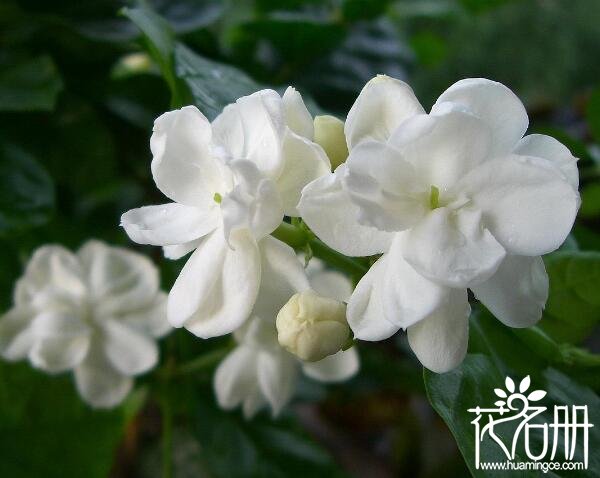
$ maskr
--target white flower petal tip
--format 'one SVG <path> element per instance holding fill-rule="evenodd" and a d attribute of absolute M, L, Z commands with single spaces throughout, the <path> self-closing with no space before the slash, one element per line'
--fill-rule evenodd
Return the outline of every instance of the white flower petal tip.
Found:
<path fill-rule="evenodd" d="M 446 103 L 450 103 L 465 111 L 470 113 L 479 118 L 489 126 L 493 134 L 493 142 L 490 153 L 491 157 L 508 154 L 522 137 L 527 129 L 529 123 L 527 113 L 521 101 L 509 88 L 502 84 L 491 80 L 480 78 L 470 78 L 461 80 L 448 88 L 438 99 L 432 110 L 434 114 L 442 108 L 447 109 Z"/>
<path fill-rule="evenodd" d="M 351 150 L 362 141 L 367 140 L 387 141 L 393 131 L 405 120 L 415 115 L 425 113 L 409 85 L 401 81 L 384 75 L 378 75 L 366 84 L 348 113 L 344 128 L 347 141 L 348 149 Z"/>
<path fill-rule="evenodd" d="M 199 337 L 206 338 L 218 336 L 233 332 L 248 318 L 255 303 L 260 283 L 261 272 L 260 265 L 260 253 L 256 242 L 247 231 L 242 230 L 231 234 L 228 245 L 222 230 L 218 229 L 206 237 L 188 260 L 172 288 L 168 298 L 167 313 L 169 321 L 173 327 L 183 327 Z"/>
<path fill-rule="evenodd" d="M 423 366 L 436 373 L 442 373 L 450 371 L 462 363 L 467 351 L 468 341 L 468 323 L 470 311 L 466 290 L 454 290 L 446 302 L 430 315 L 421 321 L 411 326 L 407 330 L 409 345 Z"/>
<path fill-rule="evenodd" d="M 62 247 L 46 246 L 35 252 L 15 290 L 15 307 L 0 320 L 0 352 L 5 359 L 14 360 L 28 358 L 33 366 L 49 373 L 74 371 L 77 389 L 84 401 L 94 407 L 107 408 L 116 406 L 126 397 L 133 385 L 132 376 L 149 371 L 158 362 L 158 348 L 154 339 L 165 334 L 170 330 L 166 317 L 166 295 L 159 290 L 158 270 L 146 257 L 118 247 L 111 247 L 99 241 L 92 240 L 85 243 L 75 255 Z"/>
<path fill-rule="evenodd" d="M 507 256 L 502 263 L 495 274 L 486 281 L 472 288 L 475 295 L 501 322 L 508 326 L 518 328 L 530 327 L 534 325 L 541 319 L 543 310 L 547 300 L 549 291 L 549 280 L 541 257 Z"/>
<path fill-rule="evenodd" d="M 357 285 L 348 303 L 347 314 L 348 323 L 352 330 L 356 339 L 371 341 L 385 340 L 401 329 L 401 324 L 393 323 L 386 318 L 384 311 L 383 295 L 385 274 L 387 269 L 387 259 L 385 255 L 378 259 Z"/>

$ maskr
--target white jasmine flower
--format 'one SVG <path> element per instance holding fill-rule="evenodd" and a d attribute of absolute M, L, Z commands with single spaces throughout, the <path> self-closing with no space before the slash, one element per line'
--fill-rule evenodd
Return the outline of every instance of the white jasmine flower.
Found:
<path fill-rule="evenodd" d="M 281 222 L 284 215 L 297 216 L 296 206 L 303 186 L 312 180 L 330 171 L 329 160 L 320 146 L 311 141 L 314 134 L 313 121 L 297 91 L 289 87 L 282 98 L 273 90 L 263 90 L 237 100 L 235 104 L 228 105 L 211 124 L 197 108 L 190 106 L 164 114 L 155 121 L 151 144 L 153 177 L 159 189 L 175 202 L 131 210 L 122 216 L 121 222 L 130 238 L 139 243 L 163 246 L 167 257 L 177 259 L 194 250 L 170 292 L 168 302 L 168 319 L 174 327 L 185 327 L 197 336 L 205 338 L 226 334 L 236 329 L 246 320 L 253 308 L 261 280 L 260 255 L 263 241 Z"/>
<path fill-rule="evenodd" d="M 16 284 L 14 295 L 14 307 L 0 319 L 0 352 L 5 359 L 13 361 L 28 358 L 33 366 L 49 373 L 57 373 L 72 370 L 79 393 L 86 402 L 95 407 L 112 407 L 121 402 L 132 388 L 133 377 L 152 369 L 157 363 L 158 349 L 155 339 L 167 333 L 170 327 L 166 318 L 166 295 L 159 290 L 159 277 L 157 268 L 146 257 L 122 248 L 108 246 L 92 239 L 74 254 L 60 246 L 43 246 L 36 251 L 27 265 L 24 275 Z"/>
<path fill-rule="evenodd" d="M 316 362 L 302 362 L 279 345 L 275 320 L 278 311 L 295 292 L 308 290 L 310 286 L 319 294 L 339 300 L 348 300 L 352 290 L 351 282 L 340 273 L 324 270 L 317 260 L 313 259 L 307 271 L 310 281 L 310 285 L 301 263 L 297 260 L 292 249 L 279 242 L 269 258 L 263 257 L 263 268 L 270 271 L 271 281 L 261 283 L 261 291 L 252 318 L 233 334 L 238 345 L 218 366 L 214 379 L 214 387 L 218 402 L 222 408 L 231 409 L 241 405 L 245 416 L 250 419 L 263 406 L 269 406 L 274 416 L 278 415 L 293 396 L 300 371 L 310 378 L 324 382 L 338 382 L 348 379 L 358 371 L 359 363 L 355 348 L 336 353 Z M 272 245 L 277 243 L 271 238 Z"/>
<path fill-rule="evenodd" d="M 321 360 L 343 349 L 351 338 L 350 331 L 346 319 L 346 305 L 342 302 L 326 297 L 321 296 L 310 290 L 294 294 L 278 313 L 276 323 L 279 344 L 289 352 L 297 356 L 302 360 L 311 362 Z"/>
<path fill-rule="evenodd" d="M 380 341 L 405 327 L 411 347 L 424 365 L 437 372 L 449 370 L 461 362 L 467 349 L 469 309 L 467 287 L 507 326 L 527 327 L 539 320 L 548 292 L 548 280 L 540 256 L 559 248 L 572 227 L 579 204 L 577 161 L 563 144 L 545 135 L 523 136 L 529 123 L 524 106 L 506 86 L 483 78 L 458 81 L 439 97 L 430 114 L 426 114 L 407 84 L 381 75 L 366 85 L 348 114 L 344 129 L 351 155 L 333 174 L 314 181 L 304 189 L 299 209 L 310 228 L 331 247 L 347 255 L 362 256 L 384 253 L 357 286 L 348 306 L 348 320 L 357 338 Z"/>

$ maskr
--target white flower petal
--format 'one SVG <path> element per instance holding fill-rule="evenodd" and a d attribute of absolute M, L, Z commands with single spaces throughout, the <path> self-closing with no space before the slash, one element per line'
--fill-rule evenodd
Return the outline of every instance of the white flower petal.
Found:
<path fill-rule="evenodd" d="M 268 403 L 264 396 L 257 386 L 254 391 L 247 396 L 246 397 L 243 402 L 243 413 L 246 420 L 253 418 L 259 410 L 268 404 Z"/>
<path fill-rule="evenodd" d="M 244 147 L 242 156 L 235 159 L 246 159 L 252 161 L 265 176 L 276 179 L 282 167 L 282 156 L 281 152 L 283 137 L 286 129 L 283 105 L 280 95 L 273 90 L 265 89 L 240 98 L 236 101 L 244 134 Z"/>
<path fill-rule="evenodd" d="M 354 333 L 355 338 L 363 340 L 376 341 L 383 340 L 391 336 L 399 330 L 402 326 L 394 324 L 387 320 L 384 311 L 382 297 L 383 282 L 387 265 L 387 258 L 385 254 L 377 260 L 357 285 L 348 303 L 347 314 L 348 323 Z"/>
<path fill-rule="evenodd" d="M 492 134 L 492 144 L 490 150 L 491 157 L 507 154 L 512 150 L 528 128 L 528 118 L 527 113 L 521 101 L 510 89 L 500 83 L 480 78 L 462 79 L 454 84 L 443 93 L 438 99 L 432 110 L 432 115 L 439 111 L 447 111 L 447 106 L 443 103 L 452 103 L 482 119 L 490 127 Z"/>
<path fill-rule="evenodd" d="M 253 314 L 267 321 L 274 322 L 279 311 L 292 295 L 310 288 L 310 286 L 303 267 L 292 248 L 286 244 L 268 235 L 259 242 L 259 248 L 261 256 L 261 284 L 254 308 Z"/>
<path fill-rule="evenodd" d="M 76 316 L 59 313 L 46 312 L 36 317 L 31 325 L 34 338 L 34 342 L 29 354 L 29 359 L 34 366 L 51 373 L 56 373 L 69 370 L 80 364 L 87 354 L 89 349 L 92 330 Z"/>
<path fill-rule="evenodd" d="M 446 207 L 441 207 L 430 212 L 423 221 L 406 233 L 404 245 L 404 258 L 421 274 L 435 282 L 451 287 L 466 287 L 486 280 L 494 273 L 505 255 L 505 250 L 488 230 L 483 227 L 479 211 L 465 207 L 456 211 Z"/>
<path fill-rule="evenodd" d="M 232 409 L 236 407 L 258 390 L 257 365 L 258 355 L 257 351 L 245 345 L 242 345 L 237 347 L 225 357 L 225 358 L 218 366 L 214 374 L 213 385 L 219 406 L 224 409 Z"/>
<path fill-rule="evenodd" d="M 219 225 L 220 217 L 217 204 L 207 209 L 202 209 L 175 203 L 143 207 L 131 210 L 121 215 L 121 225 L 132 240 L 140 244 L 163 245 L 179 245 L 200 238 L 212 231 Z"/>
<path fill-rule="evenodd" d="M 549 282 L 541 257 L 507 256 L 493 276 L 485 282 L 472 287 L 474 294 L 496 317 L 506 325 L 512 327 L 531 327 L 541 319 L 543 309 L 548 298 Z"/>
<path fill-rule="evenodd" d="M 31 328 L 31 322 L 33 318 L 34 311 L 25 306 L 17 307 L 11 309 L 0 318 L 0 354 L 5 360 L 14 361 L 24 359 L 28 354 L 34 342 L 34 337 Z"/>
<path fill-rule="evenodd" d="M 469 197 L 476 208 L 482 211 L 485 225 L 499 242 L 512 254 L 533 256 L 546 254 L 556 249 L 563 243 L 571 229 L 579 206 L 579 195 L 561 173 L 549 162 L 540 158 L 513 155 L 484 163 L 468 174 L 457 185 L 457 189 Z"/>
<path fill-rule="evenodd" d="M 314 136 L 314 130 L 313 119 L 305 105 L 299 92 L 291 86 L 286 89 L 282 98 L 286 124 L 295 134 L 303 137 L 312 140 Z"/>
<path fill-rule="evenodd" d="M 305 374 L 312 379 L 323 382 L 339 382 L 344 381 L 355 375 L 359 369 L 359 359 L 356 347 L 353 347 L 345 351 L 340 351 L 319 361 L 310 363 L 304 363 L 302 367 Z"/>
<path fill-rule="evenodd" d="M 208 207 L 212 205 L 215 192 L 223 193 L 226 188 L 222 161 L 215 157 L 212 147 L 212 136 L 211 125 L 203 114 L 194 106 L 187 106 L 181 109 L 165 113 L 155 120 L 153 134 L 150 141 L 150 145 L 153 156 L 151 168 L 156 185 L 165 195 L 174 201 L 191 206 Z"/>
<path fill-rule="evenodd" d="M 154 301 L 159 289 L 159 276 L 157 267 L 145 256 L 120 247 L 110 247 L 98 241 L 90 240 L 81 247 L 77 254 L 87 274 L 87 281 L 89 285 L 90 298 L 96 305 L 94 312 L 97 316 L 105 317 L 124 314 L 150 304 Z"/>
<path fill-rule="evenodd" d="M 358 206 L 358 222 L 366 226 L 371 226 L 383 231 L 401 231 L 413 225 L 425 214 L 428 195 L 429 191 L 414 189 L 420 186 L 413 165 L 403 159 L 399 151 L 387 144 L 375 141 L 365 140 L 352 150 L 346 163 L 347 173 L 342 179 L 343 186 L 354 204 Z"/>
<path fill-rule="evenodd" d="M 158 347 L 154 340 L 147 335 L 122 322 L 115 320 L 106 320 L 103 324 L 102 348 L 109 361 L 116 370 L 122 374 L 128 376 L 134 376 L 145 372 L 153 368 L 158 363 Z"/>
<path fill-rule="evenodd" d="M 214 119 L 212 124 L 213 142 L 218 146 L 224 149 L 227 155 L 235 159 L 240 159 L 244 157 L 244 131 L 238 105 L 234 103 L 226 106 L 220 114 Z"/>
<path fill-rule="evenodd" d="M 453 111 L 440 115 L 416 115 L 405 121 L 392 135 L 388 143 L 397 148 L 403 158 L 414 166 L 416 174 L 421 184 L 429 186 L 436 186 L 442 193 L 456 183 L 462 176 L 482 162 L 488 157 L 492 138 L 490 129 L 484 122 L 470 114 L 458 111 Z M 379 174 L 384 175 L 388 173 L 388 167 Z"/>
<path fill-rule="evenodd" d="M 273 416 L 277 416 L 292 397 L 296 384 L 298 372 L 298 368 L 294 359 L 290 355 L 283 351 L 276 353 L 261 351 L 258 357 L 258 379 L 260 388 L 270 405 L 272 410 Z"/>
<path fill-rule="evenodd" d="M 226 241 L 221 230 L 217 230 L 206 237 L 189 259 L 176 281 L 169 295 L 168 304 L 168 319 L 174 327 L 184 326 L 198 337 L 207 338 L 230 333 L 242 324 L 250 314 L 255 302 L 260 282 L 260 255 L 255 240 L 242 231 L 230 237 L 231 249 Z"/>
<path fill-rule="evenodd" d="M 197 239 L 183 244 L 175 245 L 164 246 L 163 251 L 164 257 L 171 260 L 177 260 L 183 257 L 191 252 L 196 249 L 201 242 L 201 239 Z"/>
<path fill-rule="evenodd" d="M 388 321 L 405 329 L 429 315 L 447 300 L 450 289 L 431 281 L 415 271 L 413 267 L 405 261 L 403 257 L 402 242 L 404 238 L 404 234 L 398 234 L 385 258 L 387 266 L 383 273 L 383 278 L 381 284 L 383 312 Z"/>
<path fill-rule="evenodd" d="M 571 153 L 567 147 L 552 137 L 540 134 L 532 134 L 524 137 L 517 145 L 514 151 L 515 154 L 546 159 L 556 166 L 565 176 L 575 190 L 578 190 L 579 184 L 579 174 L 577 166 L 577 159 Z"/>
<path fill-rule="evenodd" d="M 84 274 L 76 256 L 62 246 L 50 245 L 38 248 L 29 261 L 23 276 L 17 283 L 15 290 L 15 306 L 26 306 L 35 304 L 44 309 L 54 306 L 72 306 L 78 304 L 87 293 Z"/>
<path fill-rule="evenodd" d="M 122 375 L 113 368 L 99 347 L 93 344 L 86 358 L 80 365 L 75 368 L 75 379 L 78 392 L 87 403 L 96 408 L 111 408 L 121 403 L 129 393 L 133 385 L 133 379 Z"/>
<path fill-rule="evenodd" d="M 349 111 L 344 128 L 349 150 L 356 146 L 359 142 L 369 139 L 373 140 L 386 141 L 394 130 L 405 120 L 416 114 L 425 113 L 409 85 L 403 82 L 384 75 L 379 75 L 367 83 Z"/>
<path fill-rule="evenodd" d="M 307 268 L 307 272 L 311 288 L 321 296 L 335 299 L 342 302 L 348 302 L 353 290 L 352 282 L 343 274 L 332 270 L 323 270 L 311 271 Z M 311 265 L 315 259 L 311 259 Z"/>
<path fill-rule="evenodd" d="M 334 173 L 317 179 L 304 188 L 298 208 L 302 217 L 316 235 L 330 247 L 348 256 L 367 256 L 383 252 L 387 250 L 391 241 L 392 234 L 381 231 L 371 227 L 361 225 L 357 220 L 358 212 L 358 207 L 351 202 L 346 192 L 342 189 L 341 178 L 345 173 L 346 165 L 341 165 Z"/>
<path fill-rule="evenodd" d="M 300 199 L 302 189 L 313 180 L 330 173 L 331 166 L 328 158 L 321 146 L 288 130 L 285 135 L 283 145 L 283 168 L 276 183 L 282 202 L 285 214 L 289 216 L 299 216 L 296 207 Z"/>
<path fill-rule="evenodd" d="M 171 331 L 171 326 L 167 319 L 167 296 L 164 292 L 160 291 L 156 296 L 155 300 L 149 305 L 140 309 L 127 313 L 121 317 L 122 322 L 147 335 L 157 338 L 161 337 Z"/>
<path fill-rule="evenodd" d="M 447 302 L 428 317 L 408 328 L 407 332 L 409 345 L 421 363 L 430 370 L 437 373 L 443 373 L 451 370 L 460 364 L 466 355 L 468 343 L 468 324 L 470 309 L 466 290 L 453 290 Z"/>
<path fill-rule="evenodd" d="M 236 179 L 236 187 L 222 199 L 221 207 L 225 237 L 229 238 L 232 231 L 248 229 L 252 232 L 254 238 L 258 240 L 275 230 L 280 224 L 283 218 L 283 210 L 278 191 L 274 182 L 263 176 L 254 163 L 244 160 L 237 160 L 229 163 Z"/>

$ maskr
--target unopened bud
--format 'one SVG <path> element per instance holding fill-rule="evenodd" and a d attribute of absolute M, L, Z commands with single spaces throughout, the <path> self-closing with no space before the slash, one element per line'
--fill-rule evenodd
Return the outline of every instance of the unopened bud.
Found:
<path fill-rule="evenodd" d="M 334 354 L 346 347 L 351 339 L 351 334 L 346 319 L 346 306 L 343 302 L 320 296 L 312 291 L 305 291 L 294 295 L 282 308 L 278 314 L 276 321 L 279 344 L 291 353 L 305 361 L 314 362 Z"/>
<path fill-rule="evenodd" d="M 341 164 L 345 162 L 348 156 L 348 150 L 344 130 L 344 122 L 333 116 L 327 115 L 323 115 L 314 117 L 314 140 L 324 149 L 330 160 L 333 171 Z"/>

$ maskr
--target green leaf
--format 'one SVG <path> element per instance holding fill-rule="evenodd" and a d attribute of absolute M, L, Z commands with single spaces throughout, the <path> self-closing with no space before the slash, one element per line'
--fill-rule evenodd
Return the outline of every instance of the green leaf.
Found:
<path fill-rule="evenodd" d="M 185 82 L 192 94 L 194 104 L 211 120 L 215 118 L 227 104 L 234 102 L 240 97 L 264 88 L 246 74 L 236 68 L 204 58 L 182 44 L 176 44 L 175 49 L 175 63 L 177 76 Z"/>
<path fill-rule="evenodd" d="M 548 366 L 546 361 L 514 336 L 509 328 L 504 326 L 487 312 L 473 314 L 470 321 L 470 352 L 461 366 L 446 374 L 436 374 L 424 369 L 424 380 L 429 401 L 451 430 L 468 467 L 474 476 L 488 476 L 485 471 L 475 469 L 475 429 L 471 422 L 476 415 L 467 411 L 478 406 L 484 408 L 491 407 L 498 398 L 494 393 L 494 388 L 504 388 L 505 378 L 510 376 L 517 384 L 529 374 L 532 381 L 531 390 L 547 390 L 547 395 L 540 404 L 549 407 L 543 416 L 545 422 L 553 420 L 553 405 L 588 405 L 590 423 L 597 424 L 600 419 L 600 399 L 592 390 L 576 382 L 566 374 Z M 484 439 L 481 443 L 481 461 L 506 461 L 506 457 L 498 445 L 490 439 Z M 590 452 L 589 457 L 589 467 L 588 471 L 570 472 L 569 476 L 596 476 L 600 471 L 600 455 Z M 495 427 L 496 433 L 505 444 L 511 442 L 517 424 L 513 422 Z M 532 452 L 541 450 L 542 442 L 540 435 L 533 432 L 530 440 Z M 595 426 L 590 432 L 590 443 L 597 443 L 600 438 L 600 430 Z M 517 461 L 528 461 L 521 441 L 517 451 Z M 574 461 L 582 461 L 582 443 L 579 439 L 579 447 L 575 454 Z M 513 472 L 509 476 L 539 476 L 537 471 L 529 471 L 518 475 Z M 558 472 L 554 474 L 550 472 L 547 476 L 563 476 Z M 557 460 L 561 458 L 560 451 Z"/>
<path fill-rule="evenodd" d="M 0 111 L 50 111 L 54 109 L 58 95 L 63 87 L 62 81 L 52 59 L 47 56 L 39 56 L 11 68 L 0 71 Z"/>
<path fill-rule="evenodd" d="M 437 374 L 424 370 L 424 377 L 429 401 L 451 430 L 468 467 L 475 478 L 489 476 L 488 472 L 475 468 L 475 429 L 471 422 L 476 416 L 466 410 L 478 407 L 490 407 L 498 399 L 492 391 L 496 388 L 504 388 L 505 373 L 497 368 L 489 356 L 478 354 L 469 354 L 460 367 L 446 374 Z M 576 383 L 564 374 L 554 369 L 549 368 L 532 378 L 531 390 L 544 390 L 549 392 L 540 404 L 549 408 L 543 416 L 551 422 L 554 405 L 587 405 L 590 423 L 597 424 L 600 420 L 600 398 L 589 389 Z M 506 462 L 506 457 L 498 445 L 489 438 L 485 438 L 481 443 L 481 461 L 494 462 Z M 568 475 L 550 472 L 546 476 L 552 477 L 563 476 L 596 476 L 600 471 L 600 456 L 592 451 L 589 455 L 589 468 L 585 471 L 571 471 Z M 496 434 L 505 443 L 510 443 L 515 431 L 516 424 L 506 424 L 496 427 Z M 532 452 L 540 450 L 542 445 L 541 436 L 532 432 L 530 439 Z M 590 430 L 590 443 L 598 443 L 600 436 L 597 425 Z M 519 474 L 512 472 L 505 476 L 519 476 L 534 477 L 540 475 L 535 470 Z M 523 448 L 517 448 L 516 461 L 529 461 Z M 578 446 L 573 461 L 582 461 L 582 441 L 579 437 Z M 509 370 L 509 376 L 518 382 L 525 376 L 512 374 Z M 562 455 L 559 451 L 557 457 L 559 462 Z M 526 361 L 526 353 L 520 358 Z"/>
<path fill-rule="evenodd" d="M 217 407 L 211 394 L 197 395 L 194 401 L 196 416 L 192 424 L 192 431 L 203 451 L 202 458 L 205 467 L 212 476 L 241 477 L 254 476 L 299 478 L 309 476 L 326 476 L 335 477 L 344 476 L 332 461 L 329 454 L 303 432 L 296 420 L 290 416 L 281 417 L 275 422 L 263 412 L 250 421 L 245 420 L 240 413 L 222 410 Z"/>
<path fill-rule="evenodd" d="M 591 133 L 594 138 L 597 142 L 600 142 L 600 88 L 595 89 L 589 99 L 586 110 L 586 117 L 589 127 Z"/>
<path fill-rule="evenodd" d="M 550 292 L 543 319 L 540 323 L 540 327 L 557 340 L 562 341 L 576 343 L 584 339 L 591 331 L 600 319 L 600 295 L 598 295 L 598 284 L 600 280 L 600 252 L 586 251 L 563 251 L 545 257 L 546 268 L 550 279 Z"/>
<path fill-rule="evenodd" d="M 0 476 L 15 478 L 43 477 L 48 478 L 104 478 L 108 476 L 113 463 L 115 450 L 121 439 L 126 423 L 141 405 L 135 393 L 125 406 L 109 411 L 94 411 L 84 404 L 77 395 L 71 379 L 65 376 L 54 377 L 35 371 L 27 364 L 10 365 L 1 363 L 0 368 Z"/>
<path fill-rule="evenodd" d="M 189 102 L 189 93 L 182 82 L 175 75 L 173 58 L 175 45 L 175 35 L 169 23 L 162 17 L 149 8 L 145 7 L 138 7 L 136 8 L 122 8 L 121 13 L 128 18 L 140 29 L 143 34 L 146 48 L 159 67 L 165 80 L 169 86 L 172 96 L 171 103 L 173 107 L 180 107 Z"/>
<path fill-rule="evenodd" d="M 593 218 L 600 215 L 600 183 L 592 183 L 583 187 L 581 194 L 582 203 L 579 212 L 579 216 L 583 218 Z"/>
<path fill-rule="evenodd" d="M 12 232 L 43 224 L 49 219 L 54 207 L 54 188 L 51 178 L 45 170 L 34 158 L 24 151 L 10 144 L 0 143 L 0 235 L 5 235 Z"/>

